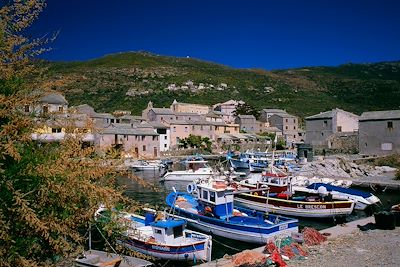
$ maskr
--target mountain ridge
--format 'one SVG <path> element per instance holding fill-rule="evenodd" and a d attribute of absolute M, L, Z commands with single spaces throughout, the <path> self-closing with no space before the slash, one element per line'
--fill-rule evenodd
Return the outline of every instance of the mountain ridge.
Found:
<path fill-rule="evenodd" d="M 239 69 L 194 58 L 162 56 L 146 52 L 129 52 L 125 53 L 115 53 L 87 61 L 59 62 L 46 62 L 49 71 L 43 82 L 64 94 L 71 105 L 90 104 L 99 112 L 108 112 L 118 109 L 130 110 L 134 114 L 140 114 L 150 100 L 158 107 L 169 106 L 175 98 L 181 102 L 190 102 L 210 105 L 231 99 L 242 100 L 259 109 L 267 107 L 283 108 L 292 113 L 302 117 L 337 107 L 358 114 L 364 111 L 391 109 L 398 109 L 400 101 L 400 61 L 383 62 L 360 64 L 348 63 L 337 66 L 319 66 L 274 70 L 252 69 Z"/>

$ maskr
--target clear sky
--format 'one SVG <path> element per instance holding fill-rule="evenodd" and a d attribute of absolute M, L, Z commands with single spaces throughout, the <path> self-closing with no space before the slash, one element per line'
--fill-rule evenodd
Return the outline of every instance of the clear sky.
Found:
<path fill-rule="evenodd" d="M 394 0 L 302 0 L 183 0 L 47 0 L 47 7 L 31 30 L 31 35 L 38 36 L 60 30 L 59 36 L 52 45 L 53 51 L 46 53 L 45 58 L 58 61 L 85 60 L 116 52 L 146 50 L 157 54 L 183 57 L 188 56 L 241 68 L 253 68 L 276 69 L 292 67 L 324 65 L 337 65 L 350 62 L 359 63 L 395 60 L 400 60 L 400 0 Z"/>

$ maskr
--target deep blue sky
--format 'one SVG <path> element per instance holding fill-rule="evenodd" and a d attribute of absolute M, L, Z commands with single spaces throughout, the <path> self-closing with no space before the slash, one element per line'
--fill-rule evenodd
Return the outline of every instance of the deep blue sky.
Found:
<path fill-rule="evenodd" d="M 144 50 L 163 55 L 182 56 L 189 56 L 241 68 L 258 68 L 273 69 L 304 66 L 323 65 L 335 65 L 352 62 L 359 63 L 392 60 L 400 60 L 400 0 L 358 0 L 322 0 L 316 1 L 286 0 L 244 1 L 226 0 L 158 0 L 49 0 L 47 7 L 30 31 L 37 36 L 60 30 L 59 36 L 52 46 L 54 50 L 48 53 L 44 57 L 51 60 L 85 60 L 116 52 Z"/>

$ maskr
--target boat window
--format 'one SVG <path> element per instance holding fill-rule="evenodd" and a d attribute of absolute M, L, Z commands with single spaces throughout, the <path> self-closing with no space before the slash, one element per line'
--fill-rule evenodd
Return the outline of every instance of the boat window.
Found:
<path fill-rule="evenodd" d="M 159 229 L 155 229 L 155 233 L 158 234 L 162 234 L 162 231 Z"/>
<path fill-rule="evenodd" d="M 203 198 L 204 200 L 208 200 L 208 191 L 204 190 L 203 191 Z"/>
<path fill-rule="evenodd" d="M 174 238 L 180 237 L 183 236 L 183 230 L 182 226 L 176 226 L 178 227 L 174 227 L 173 230 Z"/>
<path fill-rule="evenodd" d="M 210 200 L 211 202 L 215 202 L 215 192 L 210 192 Z"/>

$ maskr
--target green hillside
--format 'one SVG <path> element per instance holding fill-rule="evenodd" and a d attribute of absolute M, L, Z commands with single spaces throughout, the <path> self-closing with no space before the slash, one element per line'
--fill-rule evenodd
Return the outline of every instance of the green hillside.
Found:
<path fill-rule="evenodd" d="M 400 104 L 400 62 L 386 62 L 371 64 L 348 64 L 335 67 L 317 67 L 271 71 L 244 69 L 236 69 L 221 65 L 189 58 L 181 58 L 160 56 L 144 52 L 112 54 L 98 59 L 83 62 L 49 63 L 49 72 L 44 83 L 54 89 L 64 93 L 71 106 L 86 103 L 92 106 L 99 112 L 106 112 L 116 110 L 130 110 L 134 114 L 140 114 L 150 100 L 158 107 L 168 107 L 175 98 L 181 102 L 201 103 L 210 105 L 231 99 L 243 100 L 259 109 L 270 107 L 281 108 L 303 117 L 329 109 L 338 107 L 359 114 L 364 111 L 371 110 L 398 109 Z"/>

